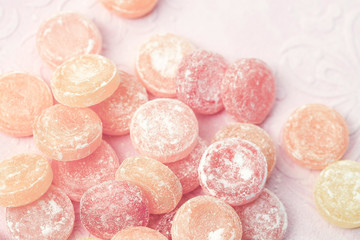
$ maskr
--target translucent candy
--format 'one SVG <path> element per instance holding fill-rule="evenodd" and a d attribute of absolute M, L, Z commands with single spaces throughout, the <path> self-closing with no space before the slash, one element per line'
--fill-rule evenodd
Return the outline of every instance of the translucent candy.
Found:
<path fill-rule="evenodd" d="M 167 238 L 157 231 L 146 227 L 132 227 L 123 230 L 116 234 L 111 240 L 167 240 Z"/>
<path fill-rule="evenodd" d="M 149 13 L 153 10 L 157 3 L 157 0 L 129 0 L 125 1 L 119 0 L 99 0 L 106 8 L 118 15 L 125 18 L 130 18 L 130 19 L 143 17 Z"/>

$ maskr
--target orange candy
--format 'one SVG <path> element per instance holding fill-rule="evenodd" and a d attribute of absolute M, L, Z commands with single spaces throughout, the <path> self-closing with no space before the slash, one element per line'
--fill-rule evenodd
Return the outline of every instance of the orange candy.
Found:
<path fill-rule="evenodd" d="M 18 137 L 31 136 L 32 134 L 32 125 L 36 117 L 40 114 L 42 110 L 52 105 L 53 101 L 52 95 L 49 88 L 43 80 L 30 74 L 21 72 L 10 72 L 0 76 L 0 131 L 10 135 Z"/>
<path fill-rule="evenodd" d="M 147 227 L 131 227 L 123 230 L 117 233 L 111 240 L 167 240 L 167 238 L 163 235 L 157 231 Z"/>
<path fill-rule="evenodd" d="M 102 39 L 99 30 L 93 22 L 81 15 L 76 13 L 61 13 L 52 17 L 43 23 L 38 30 L 36 39 L 37 41 L 37 48 L 40 56 L 44 62 L 53 67 L 55 67 L 61 64 L 65 61 L 75 56 L 79 56 L 85 54 L 96 54 L 100 52 L 102 47 Z"/>
<path fill-rule="evenodd" d="M 86 157 L 96 150 L 102 141 L 102 124 L 100 118 L 91 110 L 87 108 L 72 108 L 59 104 L 53 106 L 44 110 L 35 122 L 33 130 L 34 137 L 34 141 L 39 150 L 48 157 L 57 160 L 65 161 L 76 160 Z"/>
<path fill-rule="evenodd" d="M 47 191 L 51 184 L 53 177 L 53 173 L 49 163 L 46 158 L 36 154 L 19 154 L 0 162 L 0 206 L 11 207 L 15 207 L 25 205 L 34 201 L 42 196 Z"/>
<path fill-rule="evenodd" d="M 147 102 L 148 98 L 146 90 L 142 85 L 135 77 L 128 74 L 122 71 L 119 71 L 120 81 L 120 85 L 112 96 L 100 103 L 91 107 L 99 116 L 101 118 L 103 125 L 103 133 L 109 135 L 123 135 L 129 133 L 129 127 L 131 119 L 135 111 L 143 104 Z"/>
<path fill-rule="evenodd" d="M 54 73 L 51 80 L 51 86 L 55 99 L 62 104 L 73 107 L 86 107 L 94 105 L 101 102 L 112 95 L 119 85 L 120 81 L 116 66 L 111 60 L 99 55 L 91 54 L 93 55 L 84 55 L 75 57 L 68 60 L 58 67 Z"/>
<path fill-rule="evenodd" d="M 116 173 L 116 180 L 125 180 L 137 185 L 143 190 L 149 201 L 149 212 L 152 214 L 163 214 L 171 211 L 176 207 L 182 196 L 182 187 L 180 181 L 172 171 L 168 167 L 156 160 L 145 157 L 130 157 L 123 161 Z"/>
<path fill-rule="evenodd" d="M 288 119 L 283 130 L 283 134 L 282 139 L 284 148 L 292 160 L 305 167 L 313 169 L 322 169 L 331 163 L 341 159 L 347 148 L 349 141 L 348 127 L 344 119 L 338 112 L 333 109 L 321 104 L 307 104 L 295 110 Z"/>
<path fill-rule="evenodd" d="M 99 0 L 106 8 L 118 15 L 125 18 L 139 18 L 146 15 L 152 11 L 156 5 L 157 4 L 157 0 L 129 0 L 125 1 L 121 0 Z"/>
<path fill-rule="evenodd" d="M 176 87 L 175 78 L 180 64 L 184 56 L 192 52 L 194 48 L 190 42 L 174 34 L 166 33 L 168 34 L 159 34 L 153 36 L 141 46 L 136 61 L 136 70 L 139 78 L 147 89 L 150 92 L 154 95 L 160 97 L 176 97 Z"/>

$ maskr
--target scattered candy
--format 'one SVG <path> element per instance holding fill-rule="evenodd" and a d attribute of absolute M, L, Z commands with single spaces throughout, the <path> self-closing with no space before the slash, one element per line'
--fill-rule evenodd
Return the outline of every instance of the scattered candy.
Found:
<path fill-rule="evenodd" d="M 23 239 L 30 240 L 63 240 L 69 237 L 73 229 L 75 217 L 73 205 L 68 197 L 58 187 L 51 186 L 47 192 L 39 199 L 27 205 L 19 207 L 9 208 L 6 209 L 6 217 L 7 225 L 13 238 L 19 240 Z"/>
<path fill-rule="evenodd" d="M 147 227 L 132 227 L 123 230 L 116 234 L 111 240 L 167 240 L 167 238 L 157 231 L 149 228 Z"/>
<path fill-rule="evenodd" d="M 111 239 L 116 233 L 125 228 L 135 226 L 146 226 L 149 219 L 148 202 L 142 190 L 131 182 L 111 180 L 97 185 L 87 190 L 82 197 L 80 203 L 80 218 L 83 225 L 92 235 L 100 238 Z"/>
<path fill-rule="evenodd" d="M 284 148 L 290 157 L 297 163 L 305 167 L 313 169 L 323 169 L 329 164 L 341 159 L 347 148 L 349 141 L 349 135 L 347 125 L 343 117 L 333 109 L 321 104 L 307 104 L 295 110 L 288 119 L 284 127 L 282 140 Z"/>
<path fill-rule="evenodd" d="M 98 55 L 92 54 L 90 55 L 83 55 L 72 58 L 68 60 L 58 67 L 51 78 L 51 88 L 55 98 L 58 102 L 71 107 L 88 107 L 99 103 L 112 95 L 116 90 L 120 83 L 120 79 L 115 63 L 105 57 Z"/>
<path fill-rule="evenodd" d="M 101 143 L 102 139 L 102 126 L 101 121 L 94 111 L 86 108 L 72 108 L 59 104 L 57 104 L 44 110 L 35 122 L 33 129 L 34 141 L 39 150 L 48 157 L 57 160 L 67 161 L 80 159 L 92 154 Z"/>
<path fill-rule="evenodd" d="M 192 110 L 186 105 L 178 100 L 170 99 L 155 99 L 144 104 L 135 112 L 130 125 L 130 135 L 133 146 L 143 155 L 150 157 L 165 163 L 173 162 L 186 157 L 194 148 L 197 143 L 198 131 L 198 124 L 197 119 Z"/>
<path fill-rule="evenodd" d="M 53 67 L 57 67 L 65 61 L 75 56 L 79 56 L 85 54 L 96 54 L 100 52 L 102 47 L 102 39 L 98 29 L 94 23 L 82 15 L 75 13 L 61 13 L 52 17 L 43 23 L 38 30 L 36 38 L 38 51 L 40 56 L 44 62 Z"/>
<path fill-rule="evenodd" d="M 358 162 L 347 160 L 343 160 L 329 165 L 322 171 L 316 183 L 314 190 L 314 196 L 316 205 L 319 212 L 327 221 L 336 226 L 344 228 L 355 228 L 360 227 L 360 163 Z"/>
<path fill-rule="evenodd" d="M 287 227 L 287 216 L 286 211 L 283 205 L 276 195 L 269 190 L 265 188 L 262 192 L 257 199 L 252 202 L 242 206 L 233 207 L 241 219 L 243 233 L 242 240 L 257 240 L 261 239 L 272 240 L 283 240 Z"/>
<path fill-rule="evenodd" d="M 213 114 L 219 112 L 224 108 L 221 97 L 221 91 L 220 89 L 222 80 L 225 74 L 227 68 L 227 64 L 225 60 L 221 55 L 203 50 L 197 50 L 184 57 L 179 67 L 176 77 L 176 90 L 178 99 L 182 101 L 192 108 L 196 112 L 203 114 Z"/>
<path fill-rule="evenodd" d="M 43 80 L 28 73 L 18 72 L 10 72 L 0 76 L 0 131 L 7 134 L 17 137 L 32 136 L 32 126 L 35 119 L 44 109 L 53 105 L 53 100 L 50 89 Z"/>
<path fill-rule="evenodd" d="M 74 161 L 59 161 L 53 160 L 51 165 L 54 174 L 53 181 L 54 184 L 59 187 L 68 195 L 71 200 L 79 202 L 82 196 L 86 190 L 98 184 L 106 181 L 115 179 L 115 173 L 119 166 L 119 161 L 117 155 L 110 145 L 103 140 L 100 146 L 90 155 L 82 159 Z"/>
<path fill-rule="evenodd" d="M 248 141 L 237 138 L 228 138 L 214 143 L 210 145 L 202 156 L 199 167 L 199 175 L 200 185 L 207 194 L 223 200 L 231 205 L 236 206 L 245 204 L 254 200 L 258 197 L 264 187 L 267 176 L 267 167 L 266 158 L 258 147 L 254 144 Z"/>
<path fill-rule="evenodd" d="M 147 89 L 150 92 L 154 95 L 160 97 L 176 97 L 176 88 L 175 79 L 179 65 L 181 62 L 184 56 L 192 52 L 194 48 L 190 42 L 174 34 L 166 33 L 168 34 L 159 34 L 152 37 L 141 46 L 136 61 L 136 70 L 139 78 Z"/>
<path fill-rule="evenodd" d="M 227 112 L 240 122 L 246 122 L 256 124 L 262 123 L 271 110 L 275 100 L 275 81 L 272 73 L 268 66 L 262 61 L 258 59 L 241 59 L 230 65 L 221 84 L 222 97 L 223 103 Z"/>
<path fill-rule="evenodd" d="M 99 0 L 106 8 L 118 15 L 125 18 L 130 18 L 130 19 L 143 17 L 149 13 L 153 10 L 157 3 L 157 0 L 125 0 L 127 1 L 119 0 Z"/>
<path fill-rule="evenodd" d="M 146 103 L 148 99 L 147 95 L 146 90 L 138 80 L 134 77 L 122 71 L 119 71 L 120 81 L 120 85 L 112 96 L 100 103 L 91 107 L 99 116 L 101 118 L 103 125 L 103 133 L 109 135 L 123 135 L 129 133 L 129 127 L 131 119 L 134 113 L 142 104 Z"/>
<path fill-rule="evenodd" d="M 25 205 L 34 201 L 42 196 L 48 189 L 50 187 L 53 176 L 52 170 L 49 163 L 46 158 L 36 154 L 19 154 L 5 160 L 0 161 L 0 206 L 11 207 L 15 207 Z"/>
<path fill-rule="evenodd" d="M 182 196 L 182 189 L 180 181 L 172 171 L 168 167 L 156 160 L 145 157 L 130 157 L 123 161 L 116 173 L 116 179 L 129 181 L 139 186 L 143 190 L 149 201 L 149 210 L 151 214 L 161 214 L 169 212 L 173 210 L 179 202 Z"/>

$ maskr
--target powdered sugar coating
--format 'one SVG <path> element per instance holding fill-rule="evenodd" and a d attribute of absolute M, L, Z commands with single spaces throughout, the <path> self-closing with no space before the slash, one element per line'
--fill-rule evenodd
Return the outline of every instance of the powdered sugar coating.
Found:
<path fill-rule="evenodd" d="M 267 176 L 267 167 L 266 158 L 258 147 L 254 144 L 248 141 L 237 138 L 229 138 L 214 143 L 210 145 L 202 156 L 198 170 L 199 172 L 200 185 L 207 194 L 221 199 L 233 206 L 243 205 L 256 199 L 264 187 Z"/>
<path fill-rule="evenodd" d="M 286 211 L 283 205 L 276 195 L 269 190 L 265 188 L 264 189 L 257 199 L 252 202 L 242 206 L 238 206 L 234 208 L 241 220 L 243 228 L 243 233 L 242 240 L 283 240 L 288 224 Z"/>
<path fill-rule="evenodd" d="M 178 99 L 182 101 L 192 108 L 196 112 L 203 114 L 214 114 L 220 111 L 224 108 L 222 101 L 220 87 L 227 68 L 227 64 L 225 60 L 221 55 L 203 50 L 197 50 L 184 57 L 179 66 L 176 78 L 176 90 Z"/>
<path fill-rule="evenodd" d="M 125 228 L 135 226 L 146 226 L 149 218 L 148 202 L 142 190 L 137 186 L 129 182 L 112 180 L 97 185 L 87 190 L 82 197 L 80 203 L 80 216 L 81 222 L 88 231 L 95 236 L 100 238 L 109 239 L 113 237 L 116 233 Z"/>
<path fill-rule="evenodd" d="M 13 239 L 20 240 L 24 239 L 31 240 L 63 240 L 68 238 L 72 231 L 75 219 L 74 208 L 69 198 L 57 187 L 51 186 L 47 192 L 39 199 L 27 205 L 21 207 L 7 208 L 6 211 L 6 217 L 7 225 L 12 235 Z"/>
<path fill-rule="evenodd" d="M 123 135 L 129 133 L 129 128 L 130 122 L 132 117 L 135 112 L 140 106 L 148 101 L 148 97 L 145 89 L 142 85 L 137 79 L 137 78 L 127 73 L 122 71 L 118 71 L 118 75 L 120 76 L 120 83 L 117 89 L 110 97 L 98 104 L 91 107 L 99 116 L 102 121 L 103 125 L 103 133 L 109 135 Z"/>
<path fill-rule="evenodd" d="M 258 124 L 262 123 L 271 110 L 275 100 L 275 79 L 269 67 L 262 61 L 258 59 L 240 59 L 229 66 L 225 74 L 221 87 L 223 103 L 227 112 L 234 117 L 237 121 Z"/>
<path fill-rule="evenodd" d="M 167 240 L 167 238 L 157 231 L 149 228 L 147 227 L 132 227 L 123 230 L 116 234 L 111 240 Z"/>
<path fill-rule="evenodd" d="M 194 148 L 197 143 L 198 131 L 199 131 L 197 119 L 192 110 L 186 104 L 174 99 L 155 99 L 144 104 L 138 108 L 131 121 L 130 128 L 130 135 L 133 146 L 143 155 L 150 157 L 165 163 L 173 162 L 186 157 Z"/>
<path fill-rule="evenodd" d="M 106 8 L 122 17 L 134 19 L 132 18 L 139 18 L 146 15 L 153 10 L 157 3 L 157 0 L 99 0 Z"/>
<path fill-rule="evenodd" d="M 109 144 L 103 140 L 100 145 L 93 153 L 86 157 L 75 161 L 59 161 L 53 160 L 51 164 L 54 173 L 53 182 L 56 186 L 60 187 L 73 201 L 79 202 L 82 196 L 86 190 L 98 184 L 106 181 L 115 179 L 115 173 L 119 166 L 119 160 L 115 152 Z"/>
<path fill-rule="evenodd" d="M 321 104 L 308 104 L 302 106 L 294 111 L 288 119 L 283 129 L 282 141 L 284 148 L 290 157 L 297 163 L 305 167 L 313 169 L 323 169 L 329 164 L 341 159 L 347 148 L 349 141 L 349 134 L 347 125 L 343 117 L 338 112 L 331 108 Z"/>

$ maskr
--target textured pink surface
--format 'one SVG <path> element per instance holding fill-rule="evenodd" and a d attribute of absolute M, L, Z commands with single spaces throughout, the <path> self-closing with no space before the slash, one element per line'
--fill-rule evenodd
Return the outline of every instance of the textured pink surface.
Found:
<path fill-rule="evenodd" d="M 289 0 L 259 0 L 255 1 L 237 0 L 216 1 L 212 0 L 161 0 L 152 13 L 145 17 L 137 20 L 122 19 L 110 13 L 96 0 L 38 0 L 26 1 L 16 0 L 10 1 L 0 0 L 0 73 L 15 70 L 27 71 L 40 76 L 49 81 L 52 71 L 37 55 L 35 36 L 38 28 L 43 20 L 60 11 L 74 11 L 82 13 L 95 22 L 103 37 L 103 54 L 111 59 L 122 69 L 133 74 L 136 54 L 139 46 L 153 34 L 169 31 L 189 39 L 198 47 L 219 53 L 230 63 L 242 57 L 255 57 L 265 60 L 274 72 L 277 83 L 277 93 L 275 105 L 269 116 L 262 125 L 274 140 L 277 148 L 277 164 L 266 186 L 277 195 L 284 204 L 289 218 L 288 230 L 285 236 L 286 240 L 305 240 L 332 239 L 351 240 L 359 238 L 360 229 L 340 229 L 329 224 L 317 213 L 312 193 L 315 180 L 320 172 L 303 168 L 294 163 L 285 155 L 280 143 L 281 129 L 287 118 L 295 108 L 306 103 L 319 102 L 333 107 L 345 117 L 351 133 L 349 147 L 343 158 L 359 161 L 360 153 L 360 127 L 359 114 L 360 100 L 359 96 L 360 79 L 360 2 L 355 0 L 345 0 L 340 2 L 335 0 Z M 29 152 L 38 152 L 31 138 L 19 139 L 0 134 L 0 146 L 1 160 L 18 153 Z M 226 124 L 235 121 L 224 111 L 211 117 L 198 116 L 200 128 L 200 136 L 209 142 L 217 130 Z M 129 136 L 117 137 L 104 137 L 114 148 L 121 160 L 137 153 L 131 146 Z M 75 202 L 76 222 L 70 240 L 89 235 L 79 221 L 79 204 Z M 0 239 L 9 240 L 9 235 L 5 222 L 4 208 L 0 208 Z"/>

